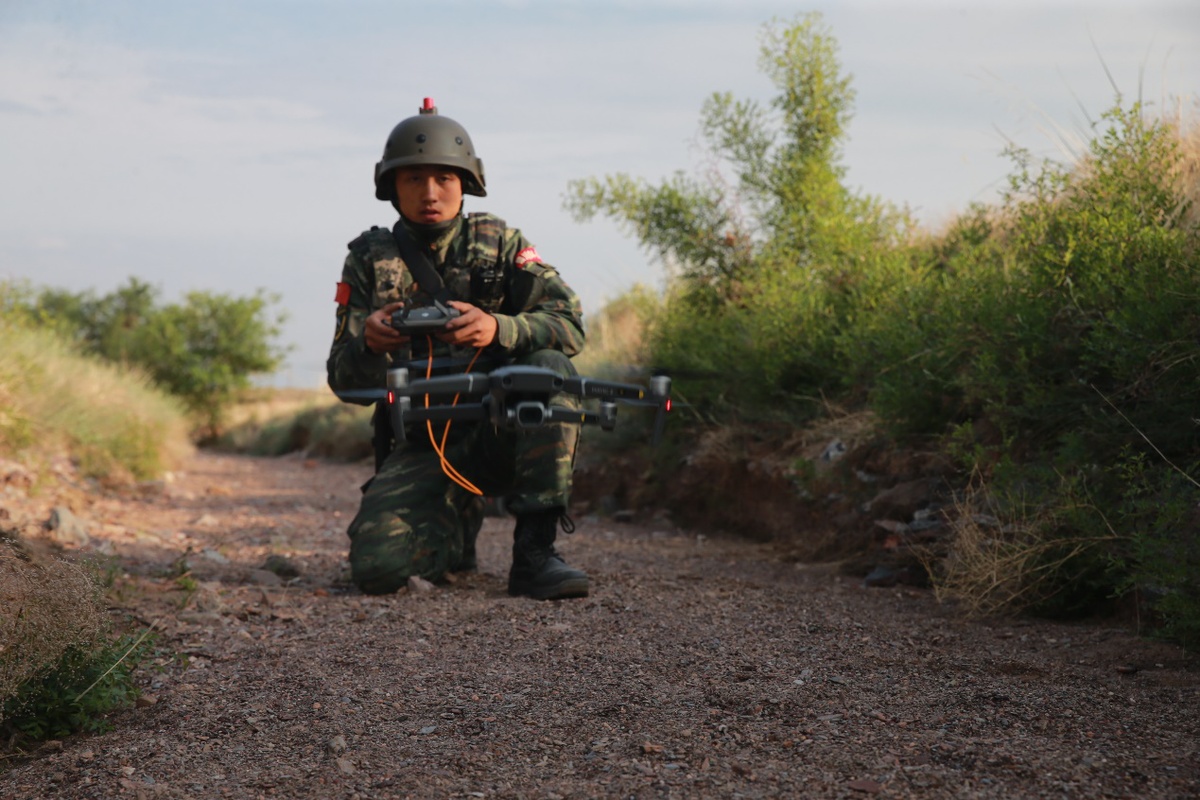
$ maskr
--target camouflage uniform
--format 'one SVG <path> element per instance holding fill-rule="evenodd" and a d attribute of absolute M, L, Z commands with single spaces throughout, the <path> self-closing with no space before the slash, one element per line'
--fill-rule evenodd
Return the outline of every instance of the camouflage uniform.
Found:
<path fill-rule="evenodd" d="M 453 299 L 471 303 L 492 314 L 498 322 L 496 340 L 480 357 L 549 368 L 567 377 L 576 373 L 569 359 L 584 347 L 581 302 L 553 268 L 543 262 L 520 232 L 487 213 L 462 217 L 430 245 L 430 257 Z M 369 594 L 396 591 L 414 574 L 434 581 L 459 564 L 466 546 L 471 549 L 482 522 L 483 501 L 451 481 L 444 472 L 425 423 L 413 423 L 366 488 L 358 514 L 348 528 L 353 582 Z M 329 384 L 335 391 L 382 387 L 390 364 L 413 361 L 418 369 L 427 356 L 469 359 L 475 350 L 450 346 L 434 338 L 418 337 L 391 354 L 375 354 L 367 348 L 364 333 L 366 316 L 395 301 L 425 303 L 414 297 L 414 279 L 400 257 L 392 231 L 374 227 L 351 242 L 339 287 L 336 331 L 327 366 Z M 568 507 L 578 426 L 556 423 L 525 431 L 498 430 L 486 423 L 456 422 L 450 425 L 445 453 L 447 461 L 486 495 L 505 498 L 507 509 L 516 514 Z M 553 398 L 554 404 L 579 409 L 579 398 L 564 393 Z M 430 426 L 440 443 L 445 423 Z"/>

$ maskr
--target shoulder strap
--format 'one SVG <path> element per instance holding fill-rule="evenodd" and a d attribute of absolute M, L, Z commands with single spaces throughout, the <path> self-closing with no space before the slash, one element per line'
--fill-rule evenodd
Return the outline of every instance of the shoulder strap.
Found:
<path fill-rule="evenodd" d="M 451 298 L 450 292 L 446 289 L 440 276 L 423 248 L 419 247 L 405 229 L 402 221 L 398 221 L 392 230 L 401 257 L 422 290 L 441 303 L 447 303 Z"/>
<path fill-rule="evenodd" d="M 491 214 L 483 212 L 472 212 L 467 215 L 471 233 L 471 257 L 477 261 L 480 265 L 493 268 L 498 265 L 505 237 L 506 224 L 504 220 Z"/>
<path fill-rule="evenodd" d="M 348 244 L 348 249 L 357 257 L 364 262 L 368 263 L 377 260 L 375 252 L 379 247 L 378 237 L 384 231 L 378 226 L 372 226 L 369 230 L 362 233 Z"/>

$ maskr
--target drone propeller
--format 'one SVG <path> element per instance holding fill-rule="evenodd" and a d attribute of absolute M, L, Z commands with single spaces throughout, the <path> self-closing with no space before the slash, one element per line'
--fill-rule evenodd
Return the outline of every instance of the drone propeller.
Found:
<path fill-rule="evenodd" d="M 387 400 L 388 392 L 384 389 L 360 389 L 356 390 L 343 390 L 334 392 L 335 396 L 344 401 L 365 400 L 372 401 Z"/>
<path fill-rule="evenodd" d="M 648 390 L 640 386 L 598 381 L 593 381 L 599 388 L 592 394 L 579 393 L 583 396 L 601 396 L 611 401 L 618 400 L 625 404 L 637 407 L 645 407 L 657 409 L 653 429 L 652 444 L 657 445 L 661 439 L 665 428 L 666 415 L 676 406 L 670 395 L 671 377 L 661 370 L 655 370 L 654 375 L 650 378 Z M 613 392 L 611 387 L 619 387 L 619 391 Z M 591 379 L 578 379 L 584 381 L 591 381 Z"/>

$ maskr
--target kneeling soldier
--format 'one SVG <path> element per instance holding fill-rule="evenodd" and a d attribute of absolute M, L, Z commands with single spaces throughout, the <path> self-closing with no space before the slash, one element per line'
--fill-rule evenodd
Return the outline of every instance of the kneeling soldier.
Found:
<path fill-rule="evenodd" d="M 576 295 L 520 232 L 489 213 L 463 214 L 463 194 L 486 196 L 483 166 L 464 127 L 442 115 L 427 98 L 419 114 L 396 125 L 375 168 L 375 197 L 392 203 L 401 216 L 393 229 L 373 228 L 351 241 L 338 288 L 336 332 L 327 364 L 328 383 L 336 391 L 384 387 L 389 366 L 408 363 L 421 373 L 451 361 L 461 370 L 468 364 L 520 364 L 548 368 L 566 377 L 576 374 L 570 358 L 584 347 L 581 306 Z M 483 496 L 503 498 L 505 508 L 516 516 L 508 593 L 546 599 L 587 596 L 588 575 L 566 564 L 554 548 L 560 521 L 569 532 L 568 508 L 579 427 L 558 422 L 527 430 L 498 429 L 487 422 L 413 423 L 400 437 L 390 430 L 387 413 L 376 413 L 376 474 L 366 486 L 359 511 L 349 527 L 352 580 L 367 594 L 396 592 L 413 575 L 436 581 L 449 572 L 475 569 L 475 541 L 483 521 Z M 432 292 L 439 292 L 459 314 L 436 335 L 405 336 L 390 325 L 393 312 L 401 308 L 429 305 Z M 565 393 L 554 397 L 555 405 L 580 408 L 580 399 Z"/>

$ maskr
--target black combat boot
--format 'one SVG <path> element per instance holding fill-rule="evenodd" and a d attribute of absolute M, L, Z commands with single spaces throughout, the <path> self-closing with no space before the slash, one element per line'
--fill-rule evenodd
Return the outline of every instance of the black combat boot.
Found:
<path fill-rule="evenodd" d="M 461 556 L 457 563 L 451 566 L 450 571 L 456 573 L 473 572 L 477 571 L 478 567 L 476 548 L 476 535 L 472 534 L 464 535 L 463 551 Z"/>
<path fill-rule="evenodd" d="M 513 596 L 527 596 L 544 600 L 580 597 L 588 596 L 589 584 L 587 574 L 568 566 L 554 548 L 561 510 L 552 509 L 544 511 L 519 515 L 514 533 L 513 562 L 509 576 L 508 593 Z"/>
<path fill-rule="evenodd" d="M 484 503 L 482 499 L 474 499 L 467 502 L 460 511 L 460 522 L 463 533 L 463 542 L 462 553 L 457 562 L 450 566 L 449 571 L 454 573 L 473 572 L 477 571 L 478 567 L 476 545 L 484 514 Z"/>

